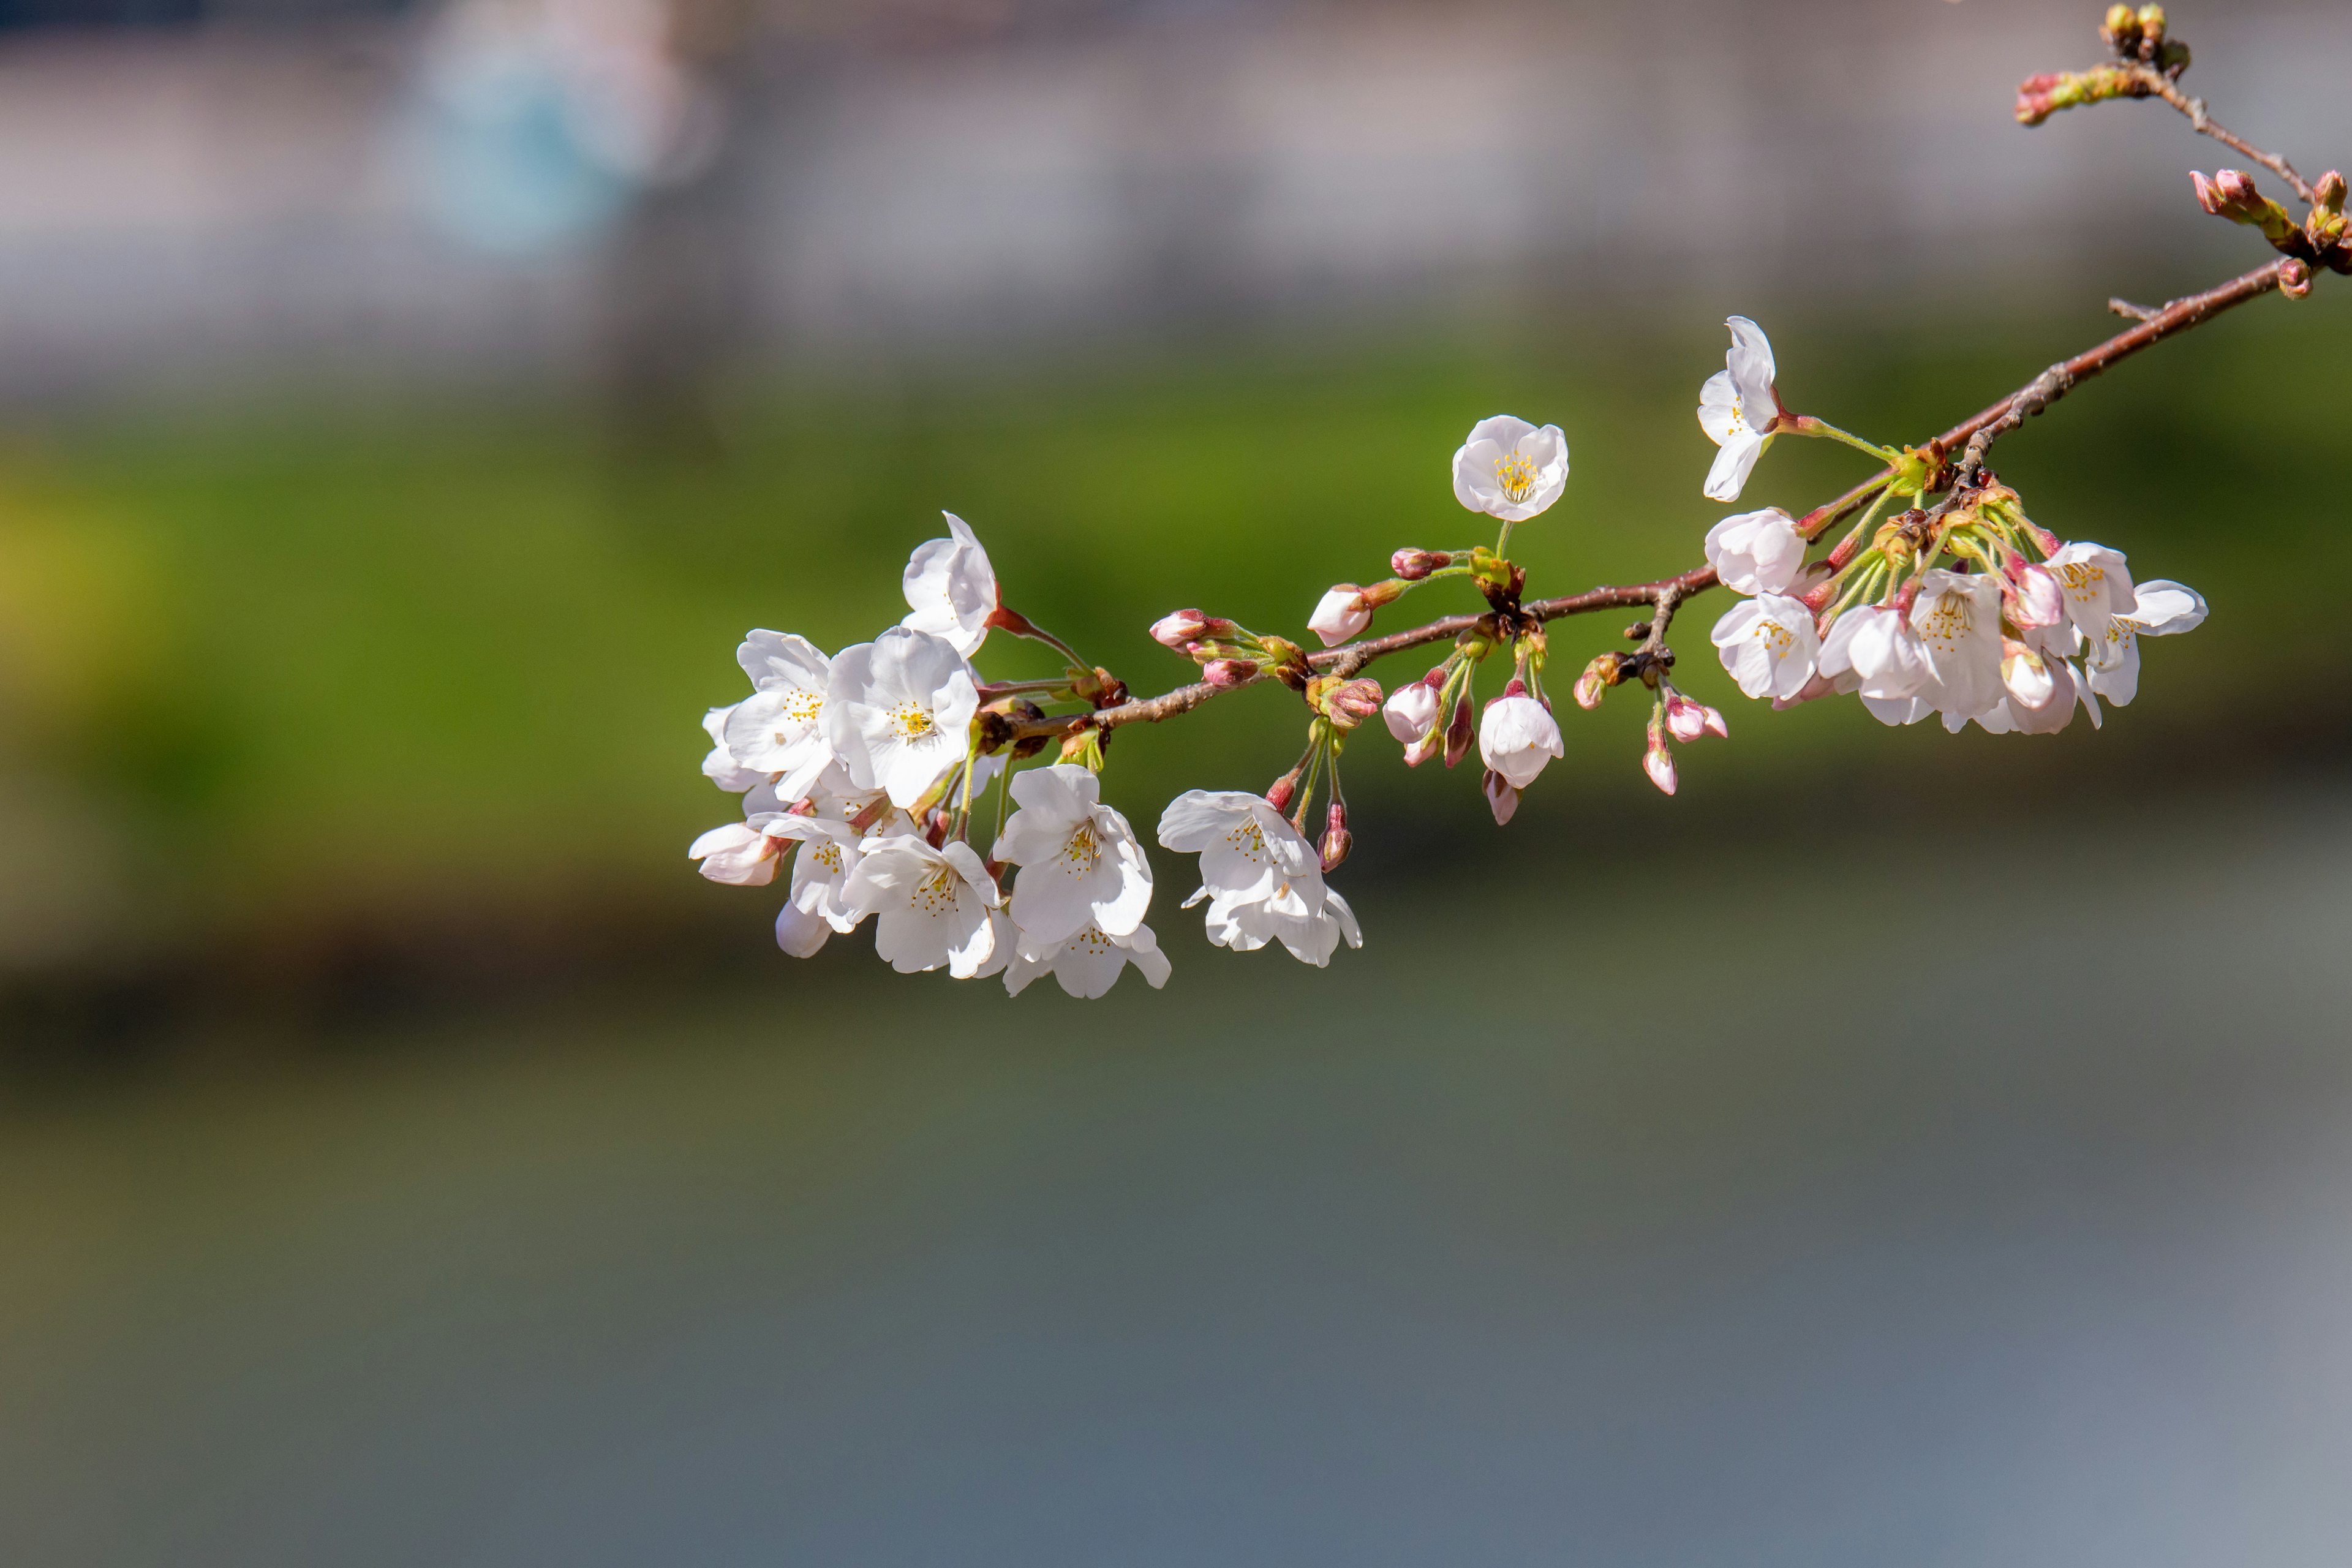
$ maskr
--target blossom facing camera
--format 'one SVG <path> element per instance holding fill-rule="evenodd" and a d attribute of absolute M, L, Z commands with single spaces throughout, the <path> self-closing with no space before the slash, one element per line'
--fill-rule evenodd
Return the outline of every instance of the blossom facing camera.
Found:
<path fill-rule="evenodd" d="M 1793 700 L 1813 677 L 1820 648 L 1813 614 L 1800 599 L 1766 592 L 1735 605 L 1718 621 L 1710 635 L 1724 668 L 1748 698 Z"/>
<path fill-rule="evenodd" d="M 972 978 L 1003 966 L 1012 954 L 998 951 L 1010 928 L 995 916 L 1003 897 L 971 846 L 956 840 L 936 847 L 913 834 L 867 840 L 857 865 L 845 880 L 842 896 L 855 918 L 877 917 L 876 952 L 902 974 L 946 967 L 955 978 Z"/>
<path fill-rule="evenodd" d="M 1304 963 L 1325 966 L 1340 940 L 1360 948 L 1362 939 L 1349 906 L 1323 882 L 1319 852 L 1263 797 L 1244 793 L 1191 790 L 1171 803 L 1160 821 L 1158 837 L 1162 847 L 1181 853 L 1198 853 L 1202 885 L 1183 907 L 1208 902 L 1207 929 L 1212 944 L 1249 952 L 1276 941 Z"/>
<path fill-rule="evenodd" d="M 977 691 L 968 666 L 953 644 L 937 635 L 901 626 L 886 632 L 873 643 L 847 648 L 835 661 L 824 716 L 828 739 L 856 788 L 884 791 L 894 807 L 909 808 L 968 753 L 968 728 L 978 708 Z"/>
<path fill-rule="evenodd" d="M 1942 711 L 1968 719 L 1986 710 L 2003 699 L 2000 618 L 2002 596 L 2000 579 L 1984 574 L 1962 574 L 1934 568 L 1924 574 L 1909 621 L 1919 640 L 1934 687 L 1933 706 Z"/>
<path fill-rule="evenodd" d="M 967 659 L 976 653 L 985 640 L 990 618 L 1000 606 L 998 584 L 986 552 L 970 526 L 953 513 L 942 513 L 950 528 L 950 538 L 929 542 L 913 551 L 902 579 L 904 597 L 910 609 L 900 624 L 908 628 L 942 637 Z"/>
<path fill-rule="evenodd" d="M 1784 594 L 1803 572 L 1808 544 L 1789 514 L 1778 507 L 1726 517 L 1710 529 L 1704 542 L 1707 559 L 1724 586 L 1739 595 Z"/>
<path fill-rule="evenodd" d="M 862 917 L 853 910 L 843 896 L 847 879 L 859 861 L 864 835 L 845 820 L 818 816 L 782 815 L 766 827 L 774 839 L 803 841 L 793 864 L 790 894 L 776 921 L 776 934 L 780 948 L 794 957 L 811 957 L 833 934 L 852 931 Z"/>
<path fill-rule="evenodd" d="M 1703 384 L 1697 414 L 1702 429 L 1720 449 L 1702 490 L 1708 499 L 1727 502 L 1737 500 L 1762 452 L 1769 443 L 1781 412 L 1776 388 L 1776 366 L 1769 340 L 1759 325 L 1742 315 L 1726 319 L 1733 340 L 1724 368 Z"/>
<path fill-rule="evenodd" d="M 2103 636 L 2111 616 L 2130 614 L 2137 598 L 2124 554 L 2095 542 L 2070 542 L 2050 556 L 2047 566 L 2061 586 L 2067 618 L 2086 639 Z"/>
<path fill-rule="evenodd" d="M 1051 945 L 1071 939 L 1089 925 L 1110 936 L 1126 936 L 1139 927 L 1152 897 L 1152 877 L 1142 847 L 1123 815 L 1099 801 L 1099 780 L 1093 771 L 1080 764 L 1057 763 L 1016 773 L 1008 786 L 1018 806 L 994 845 L 992 858 L 1021 867 L 1007 908 L 1025 943 Z"/>
<path fill-rule="evenodd" d="M 1337 646 L 1360 635 L 1370 624 L 1371 607 L 1365 602 L 1361 590 L 1350 583 L 1333 586 L 1323 595 L 1307 624 L 1327 647 Z"/>
<path fill-rule="evenodd" d="M 1478 738 L 1481 759 L 1516 790 L 1524 790 L 1536 779 L 1549 761 L 1564 756 L 1564 745 L 1557 721 L 1542 702 L 1520 690 L 1490 700 L 1479 724 Z"/>
<path fill-rule="evenodd" d="M 1513 416 L 1497 415 L 1476 423 L 1453 459 L 1454 489 L 1458 501 L 1467 509 L 1508 522 L 1526 521 L 1548 510 L 1563 491 L 1570 470 L 1570 452 L 1562 431 L 1556 426 L 1536 426 Z"/>
<path fill-rule="evenodd" d="M 754 695 L 733 706 L 724 724 L 722 745 L 740 767 L 777 776 L 780 799 L 800 799 L 835 755 L 821 722 L 831 680 L 831 660 L 803 637 L 754 629 L 738 649 L 738 662 L 753 682 Z"/>

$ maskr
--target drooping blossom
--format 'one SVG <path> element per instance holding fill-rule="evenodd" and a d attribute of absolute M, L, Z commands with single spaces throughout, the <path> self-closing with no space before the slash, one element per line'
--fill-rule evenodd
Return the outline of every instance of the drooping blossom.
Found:
<path fill-rule="evenodd" d="M 794 860 L 789 895 L 776 920 L 778 946 L 794 957 L 809 957 L 818 951 L 832 934 L 852 931 L 863 917 L 845 897 L 848 879 L 858 865 L 866 835 L 845 820 L 823 816 L 786 814 L 767 825 L 772 837 L 802 841 Z"/>
<path fill-rule="evenodd" d="M 1726 517 L 1712 527 L 1706 537 L 1706 555 L 1724 586 L 1740 595 L 1784 594 L 1803 571 L 1808 545 L 1790 517 L 1778 507 Z"/>
<path fill-rule="evenodd" d="M 821 722 L 830 680 L 832 661 L 806 639 L 796 635 L 754 629 L 738 649 L 738 661 L 753 683 L 754 694 L 733 707 L 724 725 L 724 746 L 740 767 L 777 776 L 780 797 L 788 802 L 800 798 L 834 755 Z"/>
<path fill-rule="evenodd" d="M 1548 708 L 1515 680 L 1506 694 L 1489 701 L 1480 721 L 1478 737 L 1480 755 L 1486 764 L 1515 789 L 1525 791 L 1549 761 L 1564 756 L 1564 745 L 1559 725 Z"/>
<path fill-rule="evenodd" d="M 1546 510 L 1561 495 L 1570 469 L 1570 452 L 1562 432 L 1557 426 L 1536 426 L 1513 416 L 1499 415 L 1479 421 L 1454 457 L 1453 471 L 1455 498 L 1467 509 L 1508 522 L 1523 521 Z"/>
<path fill-rule="evenodd" d="M 1322 596 L 1307 624 L 1327 647 L 1335 647 L 1361 634 L 1370 625 L 1373 608 L 1364 600 L 1361 590 L 1350 583 L 1334 585 Z"/>
<path fill-rule="evenodd" d="M 1832 628 L 1821 649 L 1818 672 L 1845 686 L 1850 675 L 1852 688 L 1866 700 L 1887 702 L 1909 700 L 1931 679 L 1926 653 L 1918 637 L 1899 611 L 1888 605 L 1868 605 L 1846 611 Z"/>
<path fill-rule="evenodd" d="M 1352 946 L 1360 946 L 1360 933 L 1349 905 L 1322 880 L 1319 852 L 1263 797 L 1241 792 L 1192 790 L 1170 803 L 1159 825 L 1159 842 L 1170 850 L 1200 855 L 1201 887 L 1183 907 L 1208 901 L 1207 928 L 1212 943 L 1249 952 L 1276 940 L 1301 961 L 1322 967 L 1343 937 Z"/>
<path fill-rule="evenodd" d="M 1444 670 L 1442 666 L 1428 676 L 1396 689 L 1382 708 L 1383 719 L 1391 735 L 1404 747 L 1404 761 L 1415 767 L 1433 755 L 1443 742 L 1439 723 Z"/>
<path fill-rule="evenodd" d="M 2131 615 L 2137 598 L 2123 553 L 2093 542 L 2068 542 L 2048 559 L 2047 567 L 2062 586 L 2068 620 L 2084 637 L 2095 639 L 2104 636 L 2111 616 Z"/>
<path fill-rule="evenodd" d="M 1122 814 L 1099 802 L 1099 780 L 1090 769 L 1075 763 L 1057 763 L 1016 773 L 1009 785 L 1018 805 L 992 850 L 992 858 L 1022 867 L 1007 906 L 1025 949 L 1055 947 L 1090 927 L 1108 937 L 1124 939 L 1139 928 L 1152 899 L 1152 875 L 1142 847 Z"/>
<path fill-rule="evenodd" d="M 950 528 L 950 537 L 929 542 L 914 550 L 903 575 L 904 596 L 909 607 L 901 626 L 944 638 L 966 659 L 975 654 L 985 640 L 990 616 L 999 608 L 1000 597 L 995 575 L 985 551 L 968 524 L 952 513 L 942 513 Z"/>
<path fill-rule="evenodd" d="M 1937 568 L 1924 574 L 1909 623 L 1926 656 L 1932 691 L 1923 687 L 1919 694 L 1937 711 L 1970 718 L 1988 710 L 2006 696 L 2001 678 L 2001 596 L 2000 578 L 1985 574 L 1961 574 Z"/>
<path fill-rule="evenodd" d="M 1720 448 L 1703 489 L 1707 499 L 1727 502 L 1738 499 L 1760 454 L 1769 443 L 1780 409 L 1775 386 L 1776 368 L 1770 345 L 1762 330 L 1747 317 L 1735 316 L 1726 319 L 1733 338 L 1725 370 L 1716 373 L 1703 385 L 1697 416 L 1704 431 Z"/>
<path fill-rule="evenodd" d="M 2008 617 L 2021 629 L 2036 629 L 2058 625 L 2066 616 L 2064 593 L 2057 579 L 2046 565 L 2027 563 L 2011 555 L 2003 570 L 2011 589 L 2004 605 Z"/>
<path fill-rule="evenodd" d="M 1646 730 L 1643 767 L 1645 773 L 1661 792 L 1670 796 L 1677 793 L 1677 772 L 1666 738 L 1665 727 L 1661 714 L 1654 710 Z"/>
<path fill-rule="evenodd" d="M 823 718 L 828 739 L 856 787 L 885 791 L 895 807 L 910 807 L 968 752 L 968 728 L 978 706 L 977 691 L 968 666 L 954 646 L 940 636 L 901 626 L 886 632 L 874 642 L 845 649 L 835 660 Z"/>
<path fill-rule="evenodd" d="M 1139 924 L 1133 931 L 1115 936 L 1090 923 L 1059 942 L 1034 945 L 1024 937 L 1004 973 L 1007 991 L 1016 995 L 1041 974 L 1051 972 L 1067 995 L 1083 999 L 1097 998 L 1110 991 L 1126 966 L 1132 963 L 1154 989 L 1163 987 L 1171 970 L 1150 927 Z"/>
<path fill-rule="evenodd" d="M 689 858 L 699 861 L 698 872 L 711 881 L 738 886 L 765 886 L 773 879 L 780 854 L 789 847 L 789 841 L 768 831 L 783 815 L 764 811 L 742 822 L 728 824 L 699 835 L 688 848 Z"/>
<path fill-rule="evenodd" d="M 713 743 L 703 763 L 701 772 L 722 790 L 739 795 L 769 781 L 771 774 L 740 764 L 729 748 L 725 734 L 725 727 L 740 703 L 709 709 L 703 721 L 703 729 Z"/>
<path fill-rule="evenodd" d="M 1497 826 L 1507 826 L 1515 815 L 1522 797 L 1522 792 L 1492 768 L 1487 768 L 1482 775 L 1481 788 Z"/>
<path fill-rule="evenodd" d="M 1727 727 L 1719 710 L 1701 703 L 1678 691 L 1670 691 L 1665 698 L 1664 713 L 1667 732 L 1678 742 L 1689 743 L 1709 734 L 1727 739 Z"/>
<path fill-rule="evenodd" d="M 901 973 L 947 967 L 956 978 L 972 978 L 1005 965 L 1012 954 L 999 951 L 1011 929 L 993 918 L 1003 896 L 976 853 L 966 844 L 953 840 L 938 849 L 913 834 L 867 839 L 840 893 L 854 921 L 875 916 L 877 952 Z"/>
<path fill-rule="evenodd" d="M 1743 693 L 1752 699 L 1793 700 L 1814 675 L 1820 648 L 1813 614 L 1801 600 L 1774 593 L 1763 593 L 1734 605 L 1717 624 L 1711 635 L 1722 662 Z"/>
<path fill-rule="evenodd" d="M 2137 584 L 2132 612 L 2112 617 L 2103 634 L 2094 634 L 2088 639 L 2086 679 L 2090 689 L 2116 706 L 2126 706 L 2136 698 L 2140 659 L 2138 639 L 2144 636 L 2170 636 L 2194 629 L 2206 618 L 2207 607 L 2200 595 L 2182 584 L 2161 579 Z"/>

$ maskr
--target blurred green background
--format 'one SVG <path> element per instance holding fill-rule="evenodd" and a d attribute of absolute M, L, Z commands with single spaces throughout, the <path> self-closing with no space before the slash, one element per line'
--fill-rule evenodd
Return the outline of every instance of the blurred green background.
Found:
<path fill-rule="evenodd" d="M 1376 726 L 1346 756 L 1365 946 L 1320 971 L 1206 946 L 1187 859 L 1154 852 L 1166 990 L 1128 977 L 1100 1004 L 887 972 L 862 932 L 793 962 L 771 939 L 777 894 L 702 881 L 684 848 L 737 806 L 698 775 L 702 710 L 741 694 L 733 647 L 754 626 L 843 647 L 896 622 L 903 561 L 951 509 L 981 531 L 1010 602 L 1149 693 L 1190 675 L 1144 628 L 1185 605 L 1295 635 L 1325 584 L 1483 536 L 1451 498 L 1447 459 L 1474 420 L 1504 410 L 1565 428 L 1575 468 L 1562 502 L 1513 537 L 1536 594 L 1645 579 L 1699 559 L 1708 447 L 1691 412 L 1736 310 L 1771 331 L 1788 403 L 1882 441 L 1923 440 L 2117 327 L 2105 294 L 2160 301 L 2256 264 L 2257 243 L 2194 212 L 2180 175 L 2206 146 L 2148 104 L 2015 130 L 2005 103 L 2024 71 L 2087 62 L 2092 14 L 2017 1 L 1739 7 L 916 0 L 856 7 L 311 3 L 269 12 L 61 1 L 0 15 L 0 1560 L 54 1564 L 1193 1563 L 2339 1564 L 2352 1450 L 2352 1100 L 2342 955 L 2352 896 L 2351 659 L 2327 606 L 2345 573 L 2352 291 L 2258 301 L 2084 384 L 1997 453 L 2038 521 L 2202 591 L 2213 614 L 2193 636 L 2148 641 L 2138 700 L 2050 739 L 1886 730 L 1842 700 L 1777 714 L 1736 694 L 1706 641 L 1724 595 L 1685 609 L 1677 679 L 1727 713 L 1731 738 L 1684 747 L 1673 800 L 1641 775 L 1642 703 L 1564 714 L 1568 752 L 1498 831 L 1469 771 L 1406 770 Z M 2182 18 L 2218 113 L 2318 166 L 2352 134 L 2341 9 L 2280 2 Z M 1182 788 L 1262 788 L 1297 754 L 1301 710 L 1269 689 L 1116 738 L 1104 790 L 1143 829 Z M 1741 503 L 1805 509 L 1865 471 L 1844 447 L 1780 441 Z M 1616 646 L 1629 614 L 1558 624 L 1555 670 Z M 984 674 L 1046 674 L 1045 650 L 996 636 Z M 1468 607 L 1439 584 L 1380 624 Z"/>

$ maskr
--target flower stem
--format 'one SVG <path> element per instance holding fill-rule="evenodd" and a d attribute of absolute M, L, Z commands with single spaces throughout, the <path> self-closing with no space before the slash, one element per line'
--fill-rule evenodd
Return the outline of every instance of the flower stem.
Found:
<path fill-rule="evenodd" d="M 1892 449 L 1868 441 L 1815 417 L 1798 416 L 1790 422 L 1790 432 L 1801 435 L 1830 437 L 1868 454 L 1891 467 L 1899 463 L 1901 456 Z"/>

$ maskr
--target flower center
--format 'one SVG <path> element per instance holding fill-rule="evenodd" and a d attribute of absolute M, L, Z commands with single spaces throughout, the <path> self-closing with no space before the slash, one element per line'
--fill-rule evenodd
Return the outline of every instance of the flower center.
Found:
<path fill-rule="evenodd" d="M 1751 635 L 1765 641 L 1771 653 L 1777 658 L 1785 658 L 1793 646 L 1794 638 L 1789 629 L 1776 621 L 1759 620 L 1753 628 Z"/>
<path fill-rule="evenodd" d="M 958 879 L 952 867 L 941 864 L 918 886 L 912 902 L 918 911 L 935 918 L 953 911 L 957 901 L 955 884 Z"/>
<path fill-rule="evenodd" d="M 1973 603 L 1968 595 L 1956 593 L 1939 595 L 1925 618 L 1924 633 L 1928 639 L 1938 644 L 1948 651 L 1957 647 L 1973 627 Z"/>
<path fill-rule="evenodd" d="M 838 846 L 830 842 L 819 842 L 812 851 L 813 858 L 830 874 L 838 875 L 842 868 L 842 858 Z"/>
<path fill-rule="evenodd" d="M 2102 591 L 2105 574 L 2103 566 L 2088 563 L 2053 564 L 2052 569 L 2070 595 L 2079 603 L 2088 603 L 2095 593 Z"/>
<path fill-rule="evenodd" d="M 1516 451 L 1496 464 L 1496 479 L 1499 489 L 1513 503 L 1524 501 L 1535 487 L 1537 476 L 1535 465 L 1524 455 Z"/>
<path fill-rule="evenodd" d="M 1063 858 L 1070 870 L 1081 873 L 1092 871 L 1101 859 L 1101 851 L 1092 821 L 1082 822 L 1072 834 L 1066 845 Z"/>
<path fill-rule="evenodd" d="M 1229 843 L 1252 861 L 1263 861 L 1265 858 L 1265 845 L 1262 828 L 1254 819 L 1230 831 L 1226 837 Z"/>
<path fill-rule="evenodd" d="M 823 693 L 797 688 L 785 699 L 780 710 L 780 717 L 790 723 L 806 724 L 814 721 L 823 708 Z"/>
<path fill-rule="evenodd" d="M 910 701 L 902 704 L 892 713 L 893 720 L 902 738 L 909 740 L 916 739 L 932 732 L 936 727 L 931 712 L 918 704 Z"/>

